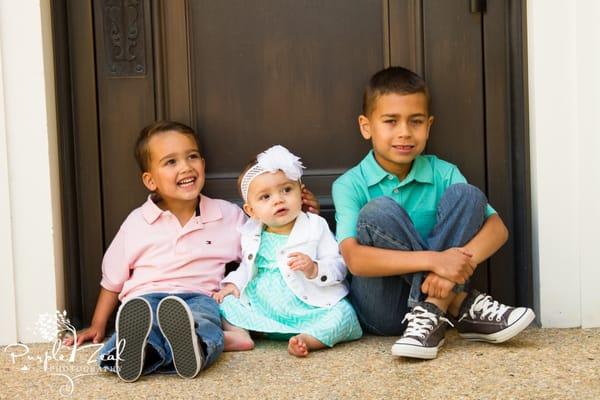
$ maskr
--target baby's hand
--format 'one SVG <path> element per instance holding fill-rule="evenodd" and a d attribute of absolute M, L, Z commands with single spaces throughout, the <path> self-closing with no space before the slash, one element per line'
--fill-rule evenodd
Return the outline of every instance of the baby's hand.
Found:
<path fill-rule="evenodd" d="M 306 278 L 311 279 L 315 278 L 318 272 L 318 267 L 316 263 L 312 259 L 306 255 L 298 252 L 288 254 L 289 259 L 288 264 L 291 270 L 295 271 L 300 270 L 305 274 Z"/>
<path fill-rule="evenodd" d="M 240 294 L 239 290 L 235 284 L 230 283 L 226 283 L 223 288 L 219 291 L 212 294 L 213 299 L 214 299 L 218 302 L 216 303 L 221 303 L 225 297 L 231 294 L 232 294 L 236 297 L 239 298 Z"/>

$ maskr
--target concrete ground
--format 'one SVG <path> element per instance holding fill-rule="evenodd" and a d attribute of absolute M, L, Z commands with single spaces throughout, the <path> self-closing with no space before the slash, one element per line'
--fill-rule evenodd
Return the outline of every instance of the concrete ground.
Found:
<path fill-rule="evenodd" d="M 39 399 L 62 398 L 87 399 L 159 399 L 163 398 L 206 399 L 264 398 L 271 399 L 439 399 L 600 399 L 600 329 L 546 329 L 530 328 L 509 342 L 499 345 L 465 342 L 453 331 L 448 332 L 446 343 L 435 361 L 423 361 L 395 358 L 389 352 L 395 339 L 368 336 L 356 342 L 338 345 L 334 349 L 312 353 L 305 360 L 288 356 L 285 342 L 258 341 L 256 350 L 240 353 L 225 353 L 216 364 L 191 381 L 176 376 L 154 375 L 143 377 L 135 383 L 124 383 L 112 374 L 99 372 L 93 361 L 88 362 L 94 351 L 90 348 L 78 348 L 73 362 L 69 361 L 69 350 L 63 348 L 53 354 L 52 344 L 22 345 L 5 347 L 0 355 L 0 399 Z"/>

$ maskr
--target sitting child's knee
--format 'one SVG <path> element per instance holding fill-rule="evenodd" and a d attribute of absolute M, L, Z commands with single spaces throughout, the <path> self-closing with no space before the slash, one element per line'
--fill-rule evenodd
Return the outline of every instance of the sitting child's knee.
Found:
<path fill-rule="evenodd" d="M 386 196 L 382 196 L 369 201 L 360 211 L 358 220 L 361 222 L 374 223 L 377 225 L 376 221 L 386 221 L 392 215 L 396 216 L 400 213 L 404 213 L 407 215 L 405 210 L 395 201 L 391 198 Z"/>
<path fill-rule="evenodd" d="M 467 183 L 457 183 L 449 186 L 445 191 L 444 196 L 450 196 L 457 199 L 470 199 L 475 201 L 479 203 L 487 204 L 487 199 L 484 193 L 477 187 Z"/>

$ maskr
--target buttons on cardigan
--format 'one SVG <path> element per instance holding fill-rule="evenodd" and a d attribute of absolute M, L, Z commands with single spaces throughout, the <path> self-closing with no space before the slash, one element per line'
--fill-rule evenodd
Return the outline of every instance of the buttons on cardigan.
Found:
<path fill-rule="evenodd" d="M 247 257 L 247 258 L 250 262 L 253 258 L 253 254 L 249 254 Z"/>
<path fill-rule="evenodd" d="M 324 282 L 327 281 L 327 277 L 326 275 L 322 275 L 320 279 L 323 283 Z"/>

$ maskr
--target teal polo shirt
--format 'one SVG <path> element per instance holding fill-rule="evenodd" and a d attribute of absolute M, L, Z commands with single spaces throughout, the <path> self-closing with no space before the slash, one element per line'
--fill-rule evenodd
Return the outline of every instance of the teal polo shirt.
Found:
<path fill-rule="evenodd" d="M 414 161 L 411 169 L 406 177 L 400 182 L 397 176 L 386 171 L 376 162 L 372 149 L 360 163 L 343 174 L 333 183 L 332 195 L 336 211 L 336 221 L 337 225 L 336 236 L 339 243 L 348 237 L 357 237 L 357 221 L 360 210 L 371 200 L 381 196 L 387 196 L 393 199 L 407 211 L 417 231 L 423 239 L 427 238 L 436 223 L 436 214 L 437 206 L 446 189 L 451 185 L 457 183 L 466 183 L 466 179 L 456 166 L 431 155 L 420 155 Z M 497 212 L 488 204 L 486 211 L 486 218 Z"/>

